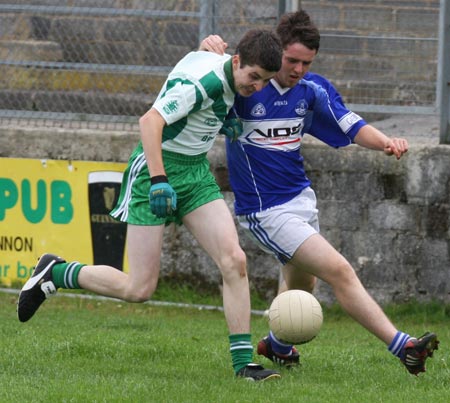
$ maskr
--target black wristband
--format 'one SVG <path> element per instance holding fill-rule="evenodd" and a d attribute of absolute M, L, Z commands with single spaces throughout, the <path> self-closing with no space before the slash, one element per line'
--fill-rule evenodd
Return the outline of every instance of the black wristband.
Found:
<path fill-rule="evenodd" d="M 151 185 L 154 185 L 160 183 L 168 183 L 168 180 L 166 175 L 158 175 L 151 177 Z"/>

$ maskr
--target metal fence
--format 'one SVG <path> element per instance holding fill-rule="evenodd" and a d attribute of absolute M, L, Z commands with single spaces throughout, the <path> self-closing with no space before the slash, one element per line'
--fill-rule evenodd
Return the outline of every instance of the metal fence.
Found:
<path fill-rule="evenodd" d="M 243 33 L 251 27 L 274 28 L 280 14 L 301 5 L 311 16 L 321 31 L 321 47 L 312 70 L 328 77 L 336 86 L 352 109 L 363 112 L 436 114 L 439 55 L 439 0 L 355 1 L 322 0 L 318 1 L 234 0 L 227 1 L 209 0 L 162 1 L 125 0 L 0 0 L 0 120 L 29 119 L 30 124 L 37 124 L 41 121 L 104 122 L 111 124 L 132 123 L 149 108 L 170 69 L 184 54 L 196 48 L 203 37 L 210 33 L 217 33 L 227 40 L 232 50 Z"/>

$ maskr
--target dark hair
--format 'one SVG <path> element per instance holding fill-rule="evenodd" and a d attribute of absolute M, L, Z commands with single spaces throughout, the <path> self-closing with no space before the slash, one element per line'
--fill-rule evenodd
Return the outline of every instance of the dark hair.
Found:
<path fill-rule="evenodd" d="M 246 32 L 246 33 L 241 39 L 236 48 L 236 52 L 235 53 L 239 55 L 241 67 L 248 65 L 251 66 L 257 65 L 267 71 L 274 72 L 278 71 L 281 67 L 282 51 L 281 43 L 276 34 L 272 31 L 260 29 L 254 29 Z"/>
<path fill-rule="evenodd" d="M 300 10 L 295 12 L 285 14 L 281 17 L 278 25 L 276 31 L 281 41 L 284 50 L 289 45 L 296 43 L 300 43 L 312 50 L 316 50 L 318 52 L 320 44 L 320 34 L 318 29 L 312 21 L 309 15 L 304 10 Z"/>

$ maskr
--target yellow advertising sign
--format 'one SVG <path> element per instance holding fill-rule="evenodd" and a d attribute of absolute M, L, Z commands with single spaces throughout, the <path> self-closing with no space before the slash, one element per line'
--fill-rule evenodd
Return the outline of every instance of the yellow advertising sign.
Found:
<path fill-rule="evenodd" d="M 122 174 L 127 164 L 120 163 L 0 158 L 0 284 L 8 285 L 17 280 L 23 282 L 30 276 L 31 270 L 42 253 L 52 253 L 60 256 L 69 261 L 74 260 L 88 264 L 107 264 L 123 270 L 127 270 L 125 248 L 126 224 L 115 221 L 108 215 L 118 199 Z"/>

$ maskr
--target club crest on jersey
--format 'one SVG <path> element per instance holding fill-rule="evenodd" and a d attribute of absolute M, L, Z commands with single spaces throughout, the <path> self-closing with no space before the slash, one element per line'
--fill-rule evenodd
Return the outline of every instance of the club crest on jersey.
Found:
<path fill-rule="evenodd" d="M 305 116 L 307 112 L 308 108 L 308 104 L 306 100 L 305 99 L 301 99 L 297 104 L 295 108 L 295 112 L 300 116 Z"/>
<path fill-rule="evenodd" d="M 173 113 L 177 112 L 178 108 L 178 101 L 176 100 L 169 100 L 163 107 L 164 112 L 168 115 L 172 113 Z"/>
<path fill-rule="evenodd" d="M 258 103 L 252 108 L 251 112 L 250 112 L 252 116 L 257 117 L 261 117 L 266 115 L 266 110 L 263 104 L 262 103 Z"/>

